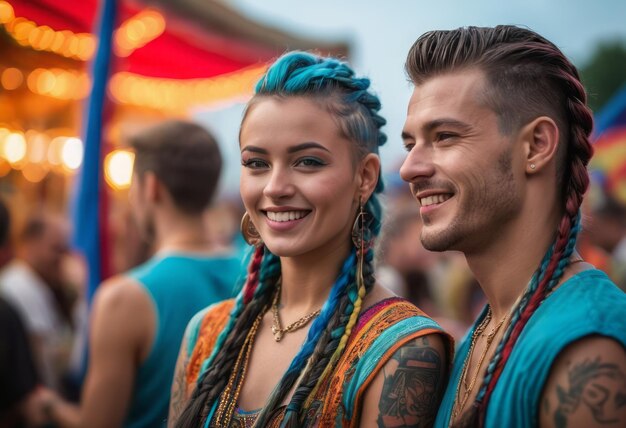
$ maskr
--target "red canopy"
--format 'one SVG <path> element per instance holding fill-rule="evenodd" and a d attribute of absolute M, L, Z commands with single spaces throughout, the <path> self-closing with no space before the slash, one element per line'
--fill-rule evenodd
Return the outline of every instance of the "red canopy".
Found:
<path fill-rule="evenodd" d="M 207 29 L 194 30 L 167 16 L 165 30 L 159 35 L 142 46 L 137 48 L 127 57 L 117 57 L 115 70 L 139 74 L 143 76 L 173 79 L 185 79 L 208 78 L 234 72 L 250 66 L 269 61 L 283 50 L 225 36 Z M 40 26 L 46 25 L 57 31 L 69 30 L 74 33 L 91 33 L 97 12 L 98 2 L 94 0 L 68 1 L 47 0 L 8 0 L 14 10 L 15 16 L 25 18 Z M 118 19 L 118 27 L 141 12 L 141 8 L 126 1 L 121 1 Z"/>

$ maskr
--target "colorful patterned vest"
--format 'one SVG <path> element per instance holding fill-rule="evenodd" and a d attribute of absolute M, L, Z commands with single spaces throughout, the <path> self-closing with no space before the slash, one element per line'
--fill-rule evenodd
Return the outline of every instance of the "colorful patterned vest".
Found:
<path fill-rule="evenodd" d="M 303 426 L 308 427 L 316 426 L 325 427 L 335 426 L 350 427 L 358 427 L 364 394 L 370 384 L 382 368 L 398 349 L 408 342 L 419 337 L 434 333 L 442 334 L 451 353 L 453 348 L 452 339 L 443 331 L 439 325 L 408 301 L 398 298 L 390 298 L 377 303 L 360 314 L 357 324 L 353 330 L 345 349 L 336 366 L 333 374 L 321 385 L 306 412 Z M 219 334 L 226 324 L 234 302 L 230 300 L 213 306 L 193 319 L 188 330 L 188 351 L 189 361 L 186 374 L 187 391 L 190 396 L 199 377 L 206 368 L 204 363 L 210 355 Z M 282 411 L 276 411 L 270 426 L 278 426 L 282 417 Z M 235 416 L 233 426 L 242 426 L 240 419 Z"/>

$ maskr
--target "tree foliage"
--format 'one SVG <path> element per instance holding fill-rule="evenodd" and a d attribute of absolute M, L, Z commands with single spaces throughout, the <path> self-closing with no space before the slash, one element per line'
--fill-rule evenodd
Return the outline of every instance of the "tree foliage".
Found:
<path fill-rule="evenodd" d="M 598 45 L 590 60 L 580 69 L 582 78 L 589 95 L 589 104 L 594 112 L 599 111 L 619 89 L 622 85 L 626 84 L 626 41 L 618 40 L 604 41 Z"/>

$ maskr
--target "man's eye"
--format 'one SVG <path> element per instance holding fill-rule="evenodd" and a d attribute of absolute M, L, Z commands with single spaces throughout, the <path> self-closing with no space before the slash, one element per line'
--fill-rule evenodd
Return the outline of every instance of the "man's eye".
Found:
<path fill-rule="evenodd" d="M 408 152 L 410 152 L 415 145 L 414 143 L 407 143 L 409 144 L 404 144 L 404 149 Z"/>
<path fill-rule="evenodd" d="M 453 133 L 445 132 L 441 132 L 436 134 L 436 141 L 442 141 L 450 139 L 456 137 L 457 135 Z"/>

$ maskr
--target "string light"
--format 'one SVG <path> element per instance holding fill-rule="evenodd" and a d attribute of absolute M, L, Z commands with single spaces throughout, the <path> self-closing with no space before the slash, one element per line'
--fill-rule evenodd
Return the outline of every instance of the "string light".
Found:
<path fill-rule="evenodd" d="M 68 30 L 56 31 L 48 26 L 44 25 L 40 26 L 34 22 L 22 17 L 15 17 L 14 10 L 12 6 L 7 2 L 2 0 L 0 3 L 0 24 L 3 24 L 9 35 L 15 39 L 18 44 L 31 47 L 36 50 L 41 51 L 49 51 L 70 58 L 86 61 L 92 58 L 96 47 L 96 41 L 94 35 L 87 33 L 74 33 Z"/>
<path fill-rule="evenodd" d="M 27 158 L 29 162 L 34 163 L 42 164 L 46 163 L 47 159 L 47 151 L 49 144 L 49 138 L 46 134 L 37 132 L 33 130 L 28 130 L 25 135 L 27 144 Z"/>
<path fill-rule="evenodd" d="M 47 155 L 47 160 L 50 165 L 55 166 L 62 166 L 62 162 L 61 153 L 63 146 L 67 137 L 57 137 L 52 140 L 48 146 Z"/>
<path fill-rule="evenodd" d="M 70 70 L 56 69 L 58 68 L 48 69 L 39 68 L 32 71 L 27 77 L 27 86 L 33 92 L 38 94 L 66 100 L 79 100 L 85 98 L 88 94 L 91 88 L 91 81 L 87 73 Z"/>
<path fill-rule="evenodd" d="M 132 175 L 134 159 L 134 153 L 127 150 L 119 149 L 111 152 L 105 157 L 104 164 L 105 180 L 113 189 L 118 190 L 127 189 L 130 185 L 132 179 Z"/>
<path fill-rule="evenodd" d="M 266 70 L 267 65 L 260 65 L 225 75 L 204 79 L 177 80 L 173 79 L 150 78 L 126 72 L 120 72 L 113 75 L 110 82 L 110 91 L 114 100 L 122 104 L 127 104 L 156 109 L 177 111 L 199 105 L 204 105 L 230 98 L 251 96 L 254 85 Z"/>
<path fill-rule="evenodd" d="M 129 56 L 135 50 L 144 46 L 161 35 L 164 31 L 166 26 L 165 18 L 157 10 L 148 9 L 140 12 L 126 21 L 115 31 L 114 38 L 115 43 L 114 46 L 115 52 L 118 56 L 125 57 Z"/>
<path fill-rule="evenodd" d="M 24 137 L 24 135 L 18 132 L 10 132 L 4 139 L 2 149 L 3 153 L 2 154 L 5 159 L 14 167 L 20 166 L 21 161 L 23 161 L 26 155 L 26 143 Z"/>
<path fill-rule="evenodd" d="M 22 174 L 27 181 L 34 183 L 40 182 L 45 178 L 48 173 L 48 169 L 45 168 L 45 164 L 39 163 L 27 163 L 21 170 Z"/>
<path fill-rule="evenodd" d="M 40 132 L 33 130 L 29 130 L 24 133 L 0 127 L 0 177 L 4 176 L 9 173 L 11 169 L 21 170 L 22 174 L 27 181 L 35 183 L 44 179 L 51 170 L 58 173 L 73 174 L 83 162 L 84 148 L 83 142 L 77 137 L 59 136 L 51 139 L 47 132 Z M 51 132 L 58 135 L 59 129 Z"/>
<path fill-rule="evenodd" d="M 9 90 L 14 90 L 20 87 L 23 82 L 24 78 L 23 73 L 19 69 L 15 68 L 6 68 L 2 73 L 0 77 L 0 83 L 4 89 Z"/>
<path fill-rule="evenodd" d="M 4 1 L 0 1 L 0 24 L 6 24 L 12 21 L 15 17 L 13 8 L 8 2 Z"/>

